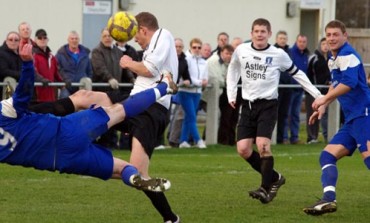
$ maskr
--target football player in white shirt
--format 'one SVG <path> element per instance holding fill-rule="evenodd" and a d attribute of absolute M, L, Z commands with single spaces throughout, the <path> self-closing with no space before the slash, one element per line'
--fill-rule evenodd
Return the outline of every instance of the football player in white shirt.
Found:
<path fill-rule="evenodd" d="M 175 46 L 174 38 L 168 30 L 159 28 L 157 18 L 149 12 L 142 12 L 135 16 L 138 23 L 139 29 L 135 37 L 135 41 L 139 44 L 144 51 L 142 61 L 138 62 L 126 55 L 121 58 L 120 64 L 122 68 L 126 68 L 138 75 L 133 88 L 131 95 L 149 88 L 156 86 L 161 77 L 161 73 L 169 72 L 173 74 L 173 79 L 177 81 L 178 71 L 178 59 Z M 164 96 L 142 114 L 130 120 L 132 124 L 130 134 L 133 136 L 132 141 L 130 162 L 137 168 L 142 176 L 149 178 L 149 161 L 155 146 L 159 145 L 160 138 L 163 134 L 168 122 L 167 114 L 170 104 L 171 96 Z M 145 193 L 155 207 L 160 213 L 163 218 L 164 222 L 180 222 L 179 217 L 173 213 L 169 204 L 163 192 L 156 193 L 147 191 Z"/>
<path fill-rule="evenodd" d="M 261 186 L 256 190 L 250 191 L 249 195 L 265 204 L 271 202 L 275 197 L 280 186 L 285 185 L 285 178 L 279 173 L 274 170 L 274 161 L 271 149 L 271 136 L 277 120 L 278 100 L 278 89 L 280 72 L 286 71 L 309 93 L 315 98 L 321 95 L 319 90 L 313 86 L 305 74 L 296 67 L 286 52 L 269 44 L 268 40 L 272 35 L 270 22 L 262 17 L 254 21 L 252 25 L 251 38 L 251 42 L 242 44 L 237 47 L 233 55 L 228 69 L 227 78 L 227 89 L 228 99 L 231 106 L 235 108 L 238 81 L 241 77 L 242 85 L 242 110 L 241 117 L 238 124 L 237 139 L 237 150 L 240 156 L 244 159 L 258 172 L 262 175 L 262 179 Z M 258 151 L 253 150 L 253 143 L 255 143 Z"/>

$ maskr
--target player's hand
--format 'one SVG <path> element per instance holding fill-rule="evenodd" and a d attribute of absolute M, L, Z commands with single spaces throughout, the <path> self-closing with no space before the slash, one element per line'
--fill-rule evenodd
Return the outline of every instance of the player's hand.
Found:
<path fill-rule="evenodd" d="M 317 111 L 319 107 L 325 104 L 326 102 L 326 97 L 324 96 L 319 96 L 319 98 L 318 96 L 312 104 L 312 107 L 314 111 Z"/>
<path fill-rule="evenodd" d="M 108 81 L 112 89 L 118 89 L 119 88 L 119 84 L 117 80 L 114 78 L 110 78 L 112 79 L 108 79 L 110 80 Z"/>
<path fill-rule="evenodd" d="M 123 68 L 128 68 L 129 64 L 129 63 L 133 61 L 132 58 L 126 55 L 125 55 L 121 57 L 120 62 L 120 66 Z"/>
<path fill-rule="evenodd" d="M 236 102 L 235 101 L 231 101 L 230 103 L 229 101 L 229 105 L 234 109 L 236 108 Z"/>
<path fill-rule="evenodd" d="M 191 84 L 189 80 L 184 80 L 182 83 L 184 86 L 189 87 Z"/>
<path fill-rule="evenodd" d="M 317 119 L 320 120 L 321 120 L 321 119 L 325 113 L 326 111 L 326 107 L 327 106 L 323 105 L 319 107 L 317 111 L 314 111 L 312 115 L 310 116 L 308 124 L 310 125 L 314 124 Z"/>
<path fill-rule="evenodd" d="M 319 114 L 319 112 L 318 111 L 314 111 L 312 115 L 310 116 L 308 124 L 311 125 L 313 125 L 318 118 Z"/>
<path fill-rule="evenodd" d="M 33 59 L 32 48 L 34 47 L 30 44 L 27 44 L 20 46 L 19 54 L 22 60 L 25 61 L 32 61 Z"/>

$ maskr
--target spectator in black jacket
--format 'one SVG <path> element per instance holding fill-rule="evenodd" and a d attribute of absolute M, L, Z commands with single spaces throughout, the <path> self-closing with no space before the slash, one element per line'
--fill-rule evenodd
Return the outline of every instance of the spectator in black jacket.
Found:
<path fill-rule="evenodd" d="M 288 137 L 285 133 L 288 125 L 288 120 L 290 100 L 291 88 L 280 88 L 279 86 L 278 93 L 279 97 L 278 98 L 278 109 L 277 132 L 277 144 L 286 144 L 288 141 Z M 288 39 L 287 32 L 281 30 L 276 33 L 276 42 L 274 46 L 282 49 L 289 54 L 289 47 L 287 44 Z M 291 84 L 291 79 L 290 75 L 286 72 L 281 72 L 279 81 L 279 85 L 281 84 L 285 85 L 286 84 Z"/>
<path fill-rule="evenodd" d="M 307 75 L 311 82 L 315 85 L 329 85 L 331 78 L 329 69 L 327 64 L 329 47 L 326 41 L 326 38 L 322 38 L 319 43 L 318 47 L 315 51 L 313 55 L 309 58 L 309 62 L 308 66 Z M 317 143 L 318 141 L 319 127 L 319 123 L 321 123 L 322 131 L 325 142 L 327 142 L 327 130 L 328 120 L 327 116 L 328 112 L 325 112 L 321 120 L 317 120 L 314 124 L 310 125 L 308 123 L 309 118 L 313 112 L 312 105 L 314 98 L 310 95 L 306 93 L 305 98 L 306 114 L 308 118 L 306 122 L 307 140 L 307 144 Z M 319 88 L 320 92 L 324 95 L 328 92 L 328 88 Z"/>
<path fill-rule="evenodd" d="M 174 147 L 178 147 L 180 142 L 179 142 L 181 131 L 182 123 L 184 118 L 184 114 L 183 110 L 181 106 L 178 102 L 175 94 L 172 98 L 172 106 L 175 106 L 171 109 L 173 112 L 172 116 L 170 120 L 170 125 L 168 133 L 168 139 L 170 146 Z M 184 47 L 183 40 L 179 38 L 175 38 L 175 42 L 176 50 L 178 57 L 179 61 L 178 72 L 178 79 L 176 83 L 178 84 L 180 79 L 184 80 L 183 84 L 186 85 L 190 86 L 191 83 L 190 76 L 188 69 L 188 65 L 186 59 L 186 57 L 183 51 Z"/>
<path fill-rule="evenodd" d="M 20 37 L 18 33 L 14 31 L 10 31 L 7 35 L 5 40 L 3 44 L 0 48 L 0 82 L 3 82 L 5 77 L 9 76 L 14 78 L 18 80 L 20 76 L 22 61 L 18 54 L 18 50 L 20 41 Z M 1 95 L 0 97 L 2 97 L 2 88 L 0 85 L 0 91 Z"/>

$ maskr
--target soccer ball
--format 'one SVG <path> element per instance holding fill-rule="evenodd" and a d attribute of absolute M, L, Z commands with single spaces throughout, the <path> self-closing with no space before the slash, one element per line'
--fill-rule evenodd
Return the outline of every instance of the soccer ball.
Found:
<path fill-rule="evenodd" d="M 109 32 L 113 39 L 120 42 L 126 42 L 132 39 L 136 34 L 138 30 L 138 26 L 135 18 L 131 13 L 121 11 L 116 13 L 108 20 L 107 27 Z"/>

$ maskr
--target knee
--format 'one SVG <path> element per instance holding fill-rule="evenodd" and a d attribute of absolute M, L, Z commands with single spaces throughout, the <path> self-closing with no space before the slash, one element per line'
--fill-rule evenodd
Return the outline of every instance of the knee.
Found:
<path fill-rule="evenodd" d="M 78 100 L 85 97 L 85 99 L 88 95 L 88 92 L 90 91 L 84 90 L 79 90 L 73 94 L 69 96 L 71 99 L 72 100 Z"/>
<path fill-rule="evenodd" d="M 260 140 L 257 140 L 256 145 L 259 153 L 261 157 L 272 156 L 271 147 L 270 143 L 266 142 L 268 141 L 263 140 L 259 141 Z"/>
<path fill-rule="evenodd" d="M 71 97 L 90 97 L 92 95 L 92 91 L 84 90 L 85 89 L 81 89 L 79 90 L 72 95 Z"/>
<path fill-rule="evenodd" d="M 240 156 L 246 159 L 250 157 L 252 152 L 252 150 L 247 147 L 242 147 L 238 146 L 237 149 L 237 151 L 239 155 Z"/>

